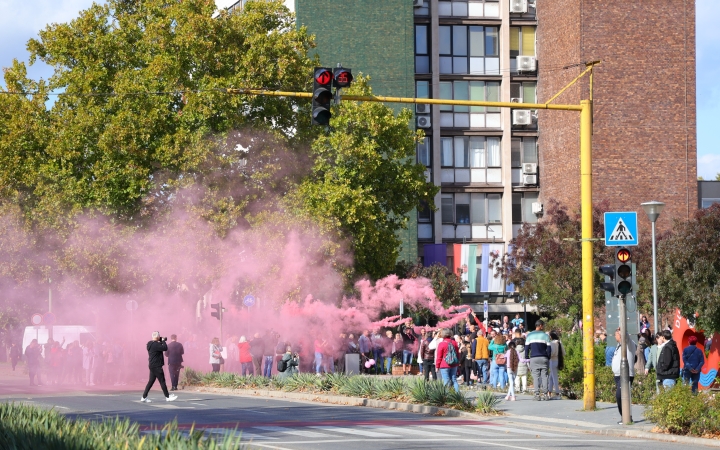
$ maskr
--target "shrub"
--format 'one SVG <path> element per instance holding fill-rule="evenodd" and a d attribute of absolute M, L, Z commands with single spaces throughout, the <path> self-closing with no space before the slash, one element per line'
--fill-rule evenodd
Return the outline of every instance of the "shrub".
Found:
<path fill-rule="evenodd" d="M 670 389 L 664 390 L 650 401 L 645 414 L 648 419 L 656 424 L 661 428 L 671 433 L 680 434 L 692 433 L 697 435 L 714 434 L 720 433 L 718 422 L 717 401 L 707 394 L 702 392 L 697 395 L 692 394 L 690 387 L 679 384 Z"/>
<path fill-rule="evenodd" d="M 492 392 L 488 391 L 482 391 L 478 392 L 476 410 L 481 413 L 486 414 L 498 414 L 497 406 L 501 403 L 501 399 Z"/>

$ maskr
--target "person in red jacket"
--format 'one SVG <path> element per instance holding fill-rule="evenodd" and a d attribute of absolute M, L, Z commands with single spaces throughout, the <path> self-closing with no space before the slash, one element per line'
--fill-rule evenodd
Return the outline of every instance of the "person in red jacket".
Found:
<path fill-rule="evenodd" d="M 459 390 L 459 386 L 457 380 L 457 371 L 459 364 L 459 349 L 457 344 L 452 338 L 452 333 L 450 329 L 444 328 L 441 333 L 443 340 L 439 343 L 435 353 L 435 361 L 436 367 L 440 372 L 441 378 L 444 384 L 448 385 L 452 384 L 457 393 Z"/>
<path fill-rule="evenodd" d="M 254 375 L 253 370 L 252 355 L 250 349 L 250 343 L 248 343 L 245 336 L 241 336 L 237 345 L 239 350 L 239 361 L 241 364 L 241 376 L 250 375 Z"/>

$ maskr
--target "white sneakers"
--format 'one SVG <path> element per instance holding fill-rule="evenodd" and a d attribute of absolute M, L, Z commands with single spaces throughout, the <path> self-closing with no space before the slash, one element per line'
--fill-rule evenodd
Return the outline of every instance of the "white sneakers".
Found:
<path fill-rule="evenodd" d="M 178 397 L 174 394 L 172 394 L 168 397 L 166 397 L 166 401 L 171 402 L 171 401 L 175 401 Z M 151 403 L 151 400 L 148 398 L 142 397 L 140 401 L 143 402 L 147 403 Z"/>

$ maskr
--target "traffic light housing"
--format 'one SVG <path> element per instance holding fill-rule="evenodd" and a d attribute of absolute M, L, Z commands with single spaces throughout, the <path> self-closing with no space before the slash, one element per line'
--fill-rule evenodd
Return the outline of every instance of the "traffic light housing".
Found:
<path fill-rule="evenodd" d="M 633 293 L 633 286 L 634 282 L 633 277 L 633 271 L 631 266 L 632 262 L 632 256 L 631 252 L 628 248 L 622 247 L 617 250 L 615 254 L 615 287 L 616 295 L 622 295 L 626 296 Z"/>
<path fill-rule="evenodd" d="M 218 320 L 222 320 L 222 317 L 224 309 L 222 306 L 222 302 L 218 302 L 220 303 L 210 304 L 211 308 L 215 311 L 211 312 L 211 316 L 217 318 Z"/>
<path fill-rule="evenodd" d="M 616 294 L 615 284 L 614 282 L 616 274 L 616 269 L 615 264 L 611 264 L 607 265 L 603 265 L 599 266 L 599 270 L 605 277 L 605 282 L 600 282 L 600 287 L 605 291 L 610 293 L 610 295 L 614 297 Z"/>
<path fill-rule="evenodd" d="M 334 78 L 333 69 L 319 67 L 314 69 L 313 82 L 312 113 L 312 125 L 328 125 L 332 114 L 330 110 L 333 97 L 332 90 L 331 91 Z"/>
<path fill-rule="evenodd" d="M 347 68 L 336 68 L 333 70 L 334 80 L 334 88 L 345 88 L 349 87 L 354 79 L 352 75 L 352 70 Z"/>

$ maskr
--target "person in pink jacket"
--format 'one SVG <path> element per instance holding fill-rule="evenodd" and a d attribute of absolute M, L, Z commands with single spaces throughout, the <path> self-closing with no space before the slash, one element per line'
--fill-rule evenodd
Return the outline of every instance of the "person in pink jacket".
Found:
<path fill-rule="evenodd" d="M 459 392 L 459 386 L 457 380 L 457 371 L 459 364 L 459 349 L 457 344 L 452 338 L 451 330 L 447 329 L 442 329 L 441 336 L 444 339 L 438 345 L 435 354 L 435 361 L 436 367 L 440 372 L 441 378 L 444 384 L 448 385 L 452 384 L 456 392 Z"/>

